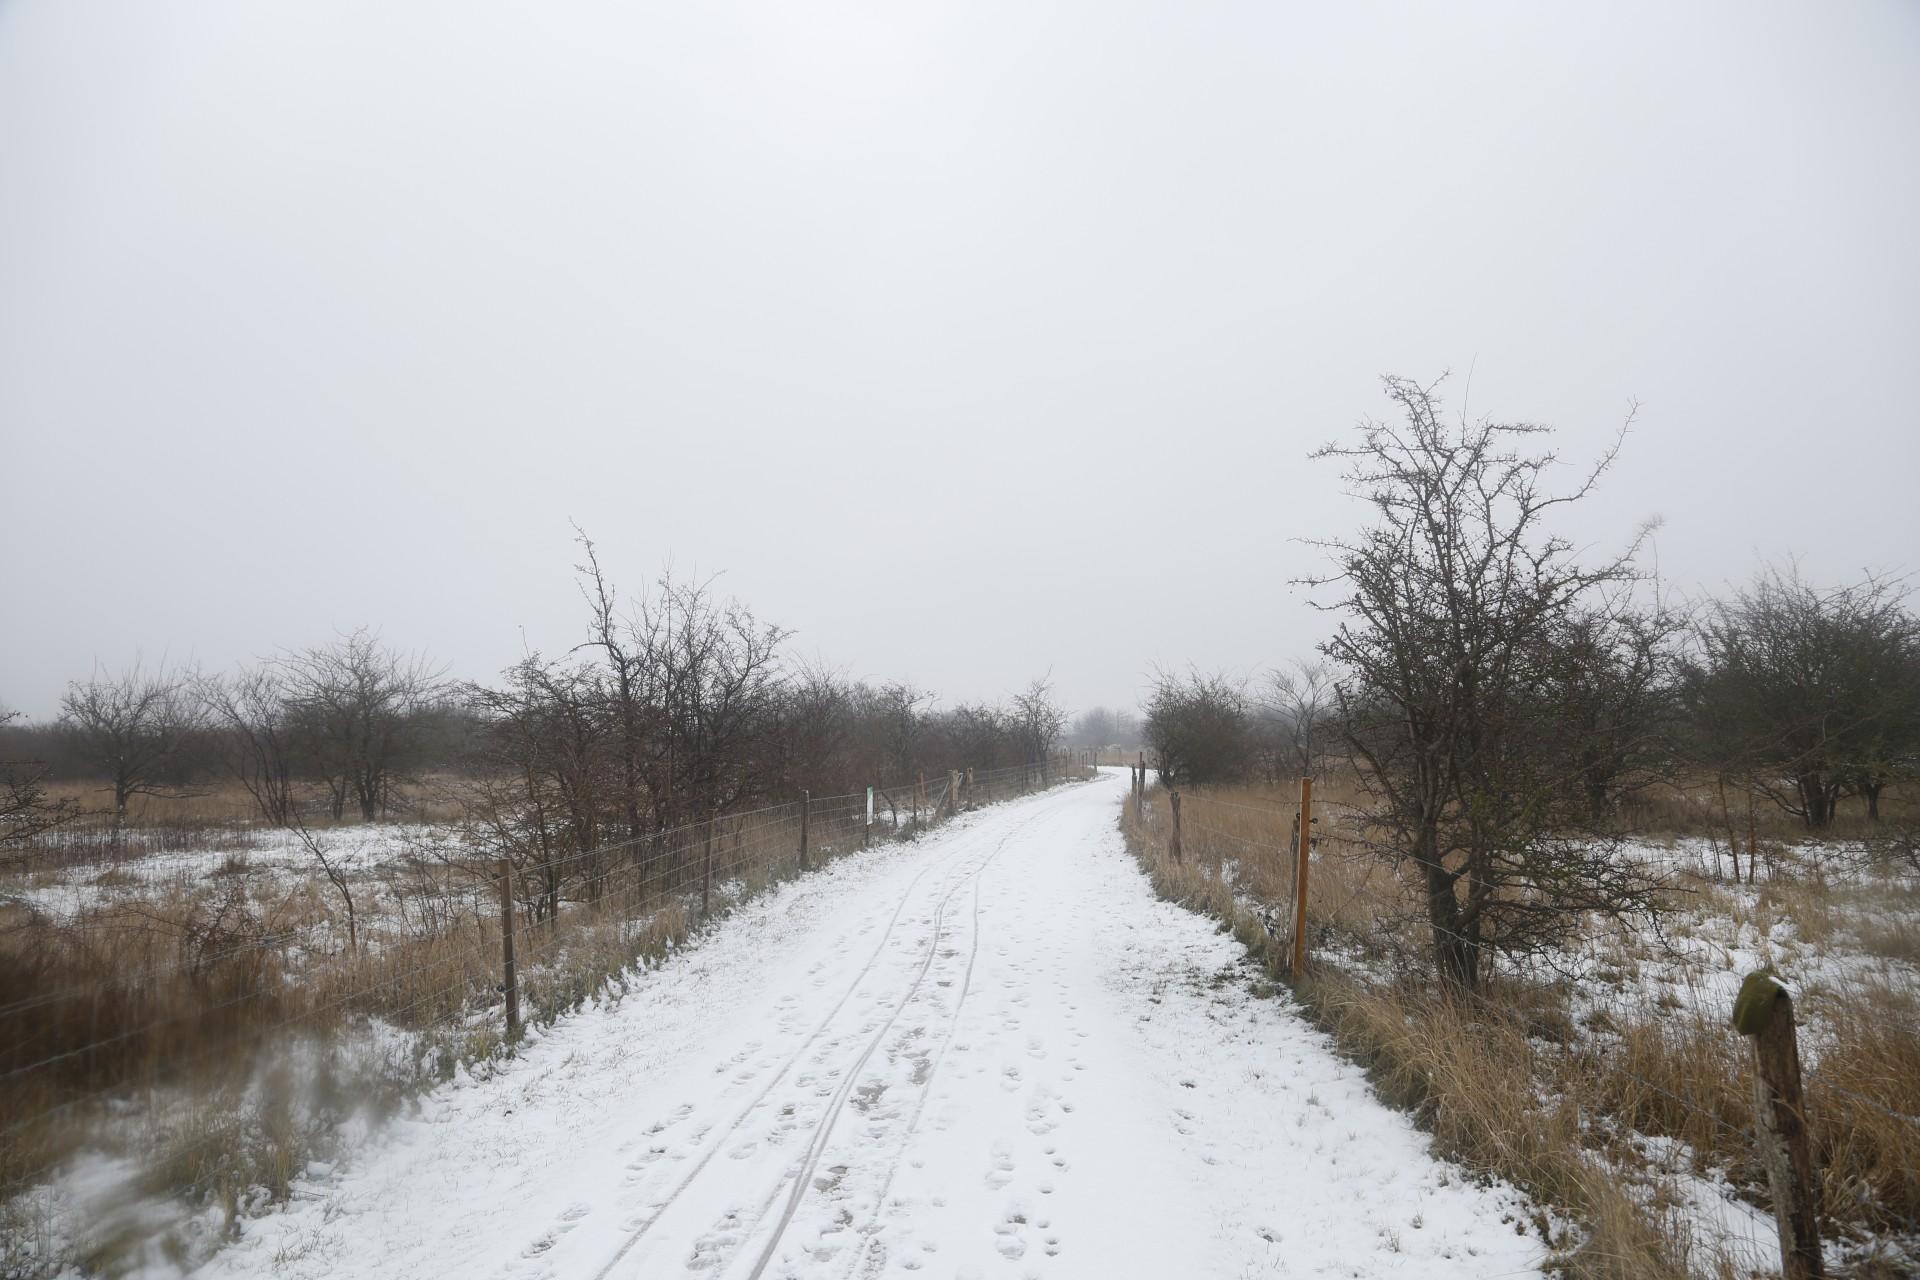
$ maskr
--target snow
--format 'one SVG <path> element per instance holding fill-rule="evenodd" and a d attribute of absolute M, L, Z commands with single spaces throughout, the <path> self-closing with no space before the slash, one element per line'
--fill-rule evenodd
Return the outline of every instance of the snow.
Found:
<path fill-rule="evenodd" d="M 0 900 L 14 899 L 67 924 L 88 911 L 121 902 L 144 901 L 174 890 L 187 895 L 228 877 L 245 877 L 258 889 L 288 889 L 314 882 L 319 875 L 318 862 L 290 831 L 265 827 L 226 835 L 228 847 L 191 849 L 75 864 L 36 874 L 32 884 L 0 885 Z M 447 837 L 447 827 L 397 823 L 324 829 L 317 837 L 329 856 L 348 874 L 362 878 L 399 867 L 412 855 Z M 129 840 L 137 845 L 140 833 L 130 829 Z"/>
<path fill-rule="evenodd" d="M 1545 1248 L 1527 1229 L 1535 1210 L 1511 1188 L 1476 1183 L 1434 1157 L 1406 1117 L 1379 1104 L 1362 1078 L 1283 998 L 1257 995 L 1240 947 L 1207 920 L 1155 898 L 1113 829 L 1123 774 L 967 815 L 931 836 L 849 857 L 746 905 L 704 941 L 632 980 L 625 993 L 559 1022 L 497 1069 L 457 1076 L 334 1168 L 314 1166 L 287 1208 L 251 1221 L 205 1271 L 214 1276 L 784 1277 L 812 1280 L 919 1274 L 960 1277 L 1471 1276 L 1537 1274 Z"/>

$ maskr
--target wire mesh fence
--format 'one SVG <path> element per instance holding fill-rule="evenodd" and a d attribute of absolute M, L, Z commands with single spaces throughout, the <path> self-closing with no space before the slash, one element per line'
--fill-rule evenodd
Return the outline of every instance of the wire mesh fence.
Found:
<path fill-rule="evenodd" d="M 0 936 L 0 1274 L 36 1274 L 61 1252 L 43 1229 L 57 1173 L 80 1154 L 103 1149 L 129 1159 L 189 1161 L 155 1186 L 188 1200 L 286 1194 L 299 1140 L 260 1141 L 291 1106 L 312 1129 L 336 1122 L 371 1090 L 396 1099 L 452 1069 L 511 1049 L 508 1007 L 539 1023 L 576 1005 L 607 983 L 682 946 L 691 933 L 769 888 L 886 842 L 911 838 L 967 811 L 1092 774 L 1076 756 L 1042 763 L 953 773 L 726 812 L 628 838 L 604 840 L 591 829 L 553 840 L 488 840 L 428 829 L 383 850 L 385 879 L 375 894 L 363 865 L 329 876 L 226 875 L 211 861 L 179 883 L 169 881 L 68 918 L 15 905 Z M 301 1078 L 292 1105 L 262 1086 L 290 1071 Z"/>

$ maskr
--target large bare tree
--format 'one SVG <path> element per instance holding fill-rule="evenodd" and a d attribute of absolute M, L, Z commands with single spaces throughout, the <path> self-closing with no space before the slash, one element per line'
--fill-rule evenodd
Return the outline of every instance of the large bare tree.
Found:
<path fill-rule="evenodd" d="M 1357 443 L 1328 445 L 1315 456 L 1343 461 L 1350 490 L 1369 505 L 1375 521 L 1355 537 L 1324 542 L 1334 570 L 1311 585 L 1337 588 L 1338 628 L 1321 650 L 1342 672 L 1337 689 L 1342 734 L 1372 801 L 1364 834 L 1379 852 L 1410 871 L 1424 904 L 1437 973 L 1466 988 L 1480 982 L 1488 953 L 1544 953 L 1591 912 L 1615 915 L 1649 910 L 1654 885 L 1617 851 L 1611 834 L 1596 827 L 1581 784 L 1588 736 L 1565 716 L 1569 692 L 1579 685 L 1580 654 L 1565 642 L 1578 621 L 1629 607 L 1638 538 L 1622 554 L 1584 565 L 1568 539 L 1546 528 L 1555 510 L 1583 498 L 1613 462 L 1619 442 L 1561 493 L 1546 487 L 1556 455 L 1524 447 L 1546 432 L 1537 425 L 1447 419 L 1434 386 L 1388 377 L 1386 387 L 1400 418 L 1363 423 Z"/>

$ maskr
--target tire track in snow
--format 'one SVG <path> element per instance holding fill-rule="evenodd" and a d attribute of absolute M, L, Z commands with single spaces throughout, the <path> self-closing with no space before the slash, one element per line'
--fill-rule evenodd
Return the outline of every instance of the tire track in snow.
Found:
<path fill-rule="evenodd" d="M 706 1151 L 637 1229 L 631 1232 L 611 1259 L 594 1274 L 594 1280 L 606 1280 L 699 1177 L 730 1138 L 753 1115 L 836 1020 L 878 962 L 920 884 L 931 872 L 952 867 L 952 861 L 936 861 L 921 869 L 908 884 L 873 952 L 859 969 L 835 1005 L 744 1108 L 711 1141 Z M 950 900 L 953 892 L 999 854 L 1014 837 L 1041 818 L 1041 814 L 1031 815 L 1007 833 L 980 865 L 963 874 L 941 902 Z M 756 1227 L 778 1191 L 778 1184 L 749 1231 Z M 928 949 L 930 957 L 937 946 L 938 922 L 936 918 L 935 944 Z M 842 1099 L 836 1099 L 836 1106 L 829 1109 L 830 1117 Z M 896 1007 L 888 1025 L 899 1015 Z"/>
<path fill-rule="evenodd" d="M 880 1217 L 889 1193 L 935 1088 L 940 1069 L 955 1039 L 978 957 L 980 933 L 979 900 L 982 875 L 976 874 L 973 879 L 972 924 L 969 954 L 961 985 L 944 1039 L 930 1066 L 913 1110 L 897 1145 L 861 1233 L 869 1243 L 876 1240 Z M 886 1253 L 883 1245 L 876 1253 L 857 1248 L 851 1255 L 852 1263 L 842 1275 L 850 1277 L 857 1271 L 872 1277 L 885 1267 Z"/>
<path fill-rule="evenodd" d="M 956 893 L 971 880 L 974 890 L 974 929 L 967 970 L 969 986 L 978 939 L 978 889 L 980 876 L 1012 840 L 1047 815 L 1037 813 L 1006 834 L 982 862 L 948 890 L 936 909 L 934 928 L 922 965 L 886 1020 L 847 1073 L 819 1123 L 782 1211 L 747 1280 L 760 1280 L 796 1212 L 855 1083 L 892 1026 L 917 995 L 938 954 L 946 907 Z M 965 994 L 964 986 L 955 1008 L 955 1021 Z M 756 1229 L 765 1211 L 764 1207 L 754 1223 Z M 930 1072 L 926 1088 L 930 1091 L 932 1076 Z"/>

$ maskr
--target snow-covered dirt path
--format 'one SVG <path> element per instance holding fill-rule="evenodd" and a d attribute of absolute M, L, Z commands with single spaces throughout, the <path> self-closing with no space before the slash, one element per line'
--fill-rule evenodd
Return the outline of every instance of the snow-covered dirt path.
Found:
<path fill-rule="evenodd" d="M 1112 776 L 968 815 L 921 842 L 866 852 L 751 904 L 703 944 L 640 980 L 623 1000 L 566 1019 L 493 1078 L 443 1087 L 334 1175 L 305 1184 L 289 1209 L 255 1222 L 209 1266 L 214 1275 L 566 1278 L 773 1277 L 837 1280 L 916 1273 L 944 1277 L 1500 1276 L 1536 1273 L 1543 1252 L 1513 1191 L 1468 1185 L 1281 1000 L 1253 997 L 1239 946 L 1201 918 L 1155 899 L 1113 829 L 1123 781 Z"/>

